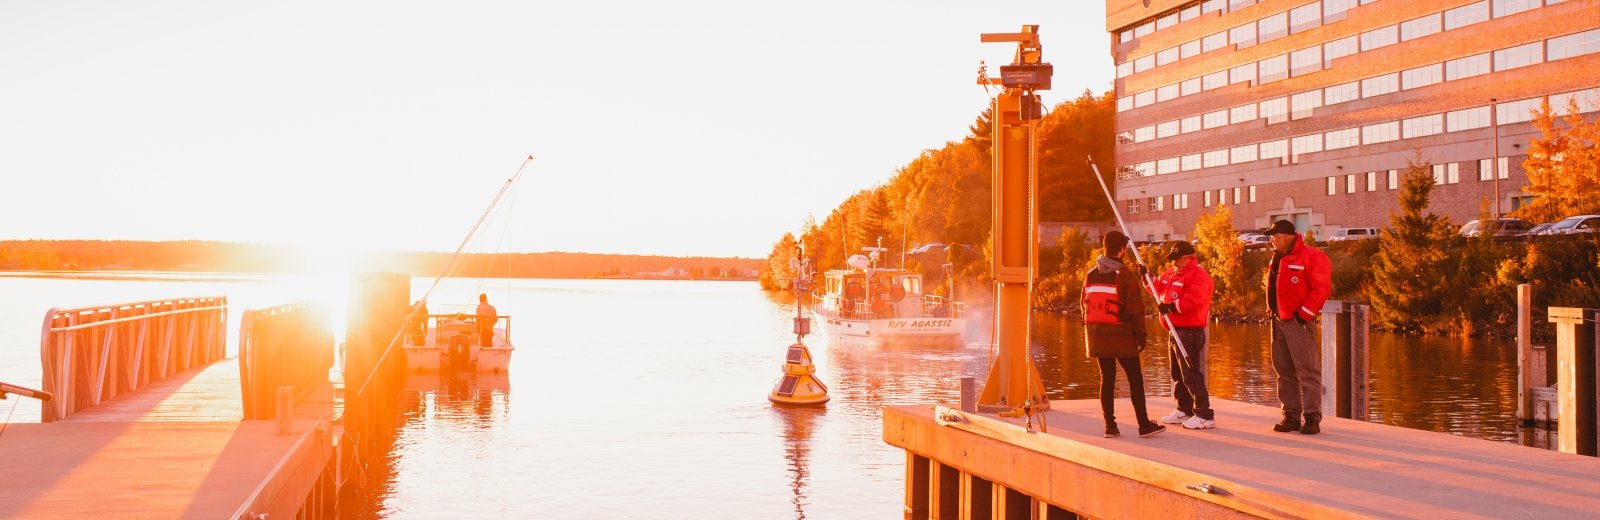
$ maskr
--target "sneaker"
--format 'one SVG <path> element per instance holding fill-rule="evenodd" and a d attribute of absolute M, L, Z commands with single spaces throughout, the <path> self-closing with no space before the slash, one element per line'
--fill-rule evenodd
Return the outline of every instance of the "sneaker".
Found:
<path fill-rule="evenodd" d="M 1320 414 L 1306 414 L 1302 428 L 1298 431 L 1305 435 L 1312 435 L 1320 433 Z"/>
<path fill-rule="evenodd" d="M 1198 416 L 1192 416 L 1182 423 L 1183 428 L 1188 429 L 1211 429 L 1216 427 L 1215 421 L 1210 419 L 1205 419 Z"/>
<path fill-rule="evenodd" d="M 1104 434 L 1104 437 L 1109 438 L 1118 437 L 1120 436 L 1120 432 L 1116 424 L 1112 423 L 1106 426 Z"/>
<path fill-rule="evenodd" d="M 1273 430 L 1277 432 L 1292 432 L 1301 430 L 1302 424 L 1298 413 L 1293 414 L 1285 413 L 1283 420 L 1279 423 L 1273 426 Z"/>
<path fill-rule="evenodd" d="M 1167 424 L 1181 424 L 1193 417 L 1179 410 L 1174 410 L 1173 412 L 1161 418 L 1160 421 Z"/>
<path fill-rule="evenodd" d="M 1139 431 L 1139 436 L 1142 438 L 1148 438 L 1159 434 L 1165 431 L 1167 427 L 1152 421 L 1140 426 Z"/>

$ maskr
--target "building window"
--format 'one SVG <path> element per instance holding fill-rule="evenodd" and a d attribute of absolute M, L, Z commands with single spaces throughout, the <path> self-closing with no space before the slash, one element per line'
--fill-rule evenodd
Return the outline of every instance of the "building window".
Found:
<path fill-rule="evenodd" d="M 1254 45 L 1256 40 L 1257 24 L 1254 22 L 1232 28 L 1229 32 L 1229 41 L 1238 49 L 1243 49 Z"/>
<path fill-rule="evenodd" d="M 1360 49 L 1364 52 L 1394 44 L 1398 42 L 1398 27 L 1394 25 L 1384 27 L 1360 34 L 1361 45 Z"/>
<path fill-rule="evenodd" d="M 1157 19 L 1157 30 L 1163 30 L 1171 27 L 1177 24 L 1179 20 L 1179 13 L 1173 12 Z"/>
<path fill-rule="evenodd" d="M 1476 3 L 1448 10 L 1443 13 L 1443 24 L 1444 30 L 1450 30 L 1485 21 L 1489 19 L 1489 2 L 1485 0 Z"/>
<path fill-rule="evenodd" d="M 1209 52 L 1226 46 L 1228 42 L 1228 32 L 1220 32 L 1205 37 L 1201 39 L 1202 52 Z"/>
<path fill-rule="evenodd" d="M 1287 55 L 1280 55 L 1264 59 L 1259 62 L 1258 84 L 1265 84 L 1284 79 L 1287 77 Z"/>
<path fill-rule="evenodd" d="M 1584 113 L 1600 111 L 1600 87 L 1584 90 L 1550 95 L 1550 104 L 1554 113 L 1566 113 L 1569 106 L 1575 103 L 1578 108 L 1579 113 Z"/>
<path fill-rule="evenodd" d="M 1152 200 L 1155 212 L 1159 212 L 1164 210 L 1165 202 L 1165 197 L 1153 197 Z"/>
<path fill-rule="evenodd" d="M 1228 0 L 1228 12 L 1235 12 L 1249 6 L 1257 3 L 1257 0 Z"/>
<path fill-rule="evenodd" d="M 1212 207 L 1212 202 L 1211 191 L 1207 190 L 1203 192 L 1204 199 L 1203 201 L 1204 207 Z"/>
<path fill-rule="evenodd" d="M 1201 87 L 1202 85 L 1200 78 L 1191 78 L 1180 83 L 1180 96 L 1187 96 L 1196 94 L 1202 91 Z"/>
<path fill-rule="evenodd" d="M 1446 114 L 1446 131 L 1453 132 L 1486 127 L 1490 125 L 1490 120 L 1489 106 L 1453 111 Z"/>
<path fill-rule="evenodd" d="M 1227 188 L 1218 189 L 1217 193 L 1218 205 L 1227 204 Z M 1234 201 L 1237 203 L 1237 200 Z"/>
<path fill-rule="evenodd" d="M 1443 71 L 1443 64 L 1433 64 L 1407 70 L 1402 72 L 1402 89 L 1411 89 L 1438 83 L 1442 81 Z"/>
<path fill-rule="evenodd" d="M 1153 55 L 1147 55 L 1134 59 L 1134 72 L 1137 73 L 1144 72 L 1154 68 L 1155 64 Z"/>
<path fill-rule="evenodd" d="M 1318 45 L 1296 51 L 1290 54 L 1291 70 L 1291 76 L 1296 77 L 1313 72 L 1322 70 L 1322 47 Z"/>
<path fill-rule="evenodd" d="M 1299 33 L 1313 28 L 1318 27 L 1322 24 L 1322 6 L 1321 2 L 1311 2 L 1311 3 L 1295 8 L 1290 11 L 1290 33 Z"/>
<path fill-rule="evenodd" d="M 1260 144 L 1259 159 L 1287 159 L 1288 155 L 1288 140 L 1278 140 Z"/>
<path fill-rule="evenodd" d="M 1292 110 L 1291 119 L 1297 120 L 1312 117 L 1314 109 L 1322 106 L 1322 90 L 1312 90 L 1295 94 L 1290 99 L 1290 106 Z"/>
<path fill-rule="evenodd" d="M 1327 177 L 1327 195 L 1332 196 L 1336 195 L 1338 192 L 1337 184 L 1338 186 L 1338 177 Z"/>
<path fill-rule="evenodd" d="M 1130 199 L 1126 201 L 1127 203 L 1127 212 L 1130 214 L 1136 214 L 1140 213 L 1139 209 L 1141 204 L 1139 202 L 1143 199 Z"/>
<path fill-rule="evenodd" d="M 1361 80 L 1362 88 L 1362 98 L 1368 98 L 1386 94 L 1398 91 L 1399 87 L 1399 73 L 1392 73 L 1386 75 L 1369 78 Z"/>
<path fill-rule="evenodd" d="M 1248 187 L 1248 202 L 1253 203 L 1257 202 L 1256 191 L 1256 185 L 1252 185 Z"/>
<path fill-rule="evenodd" d="M 1257 64 L 1253 62 L 1231 68 L 1228 72 L 1228 84 L 1234 84 L 1255 81 Z"/>
<path fill-rule="evenodd" d="M 1156 162 L 1150 162 L 1141 163 L 1135 167 L 1139 176 L 1149 176 L 1156 175 L 1157 167 Z"/>
<path fill-rule="evenodd" d="M 1178 134 L 1179 126 L 1179 121 L 1169 121 L 1157 124 L 1156 139 L 1165 138 L 1174 136 Z"/>
<path fill-rule="evenodd" d="M 1377 172 L 1373 171 L 1366 172 L 1366 192 L 1373 192 L 1377 191 Z"/>
<path fill-rule="evenodd" d="M 1188 21 L 1198 17 L 1200 14 L 1200 4 L 1195 4 L 1181 10 L 1179 14 L 1180 16 L 1180 22 Z"/>
<path fill-rule="evenodd" d="M 1404 22 L 1400 24 L 1400 41 L 1407 41 L 1437 33 L 1441 31 L 1441 17 L 1440 13 L 1435 13 Z"/>
<path fill-rule="evenodd" d="M 1203 90 L 1210 90 L 1223 87 L 1227 85 L 1229 72 L 1225 70 L 1219 71 L 1205 75 L 1202 79 L 1203 86 Z"/>
<path fill-rule="evenodd" d="M 1132 62 L 1124 62 L 1116 66 L 1116 77 L 1120 79 L 1133 74 L 1133 66 Z"/>
<path fill-rule="evenodd" d="M 1348 10 L 1356 6 L 1356 0 L 1323 0 L 1323 18 L 1326 23 L 1331 23 L 1344 19 Z"/>
<path fill-rule="evenodd" d="M 1324 88 L 1324 104 L 1331 105 L 1359 99 L 1360 95 L 1360 86 L 1359 82 L 1352 82 Z"/>
<path fill-rule="evenodd" d="M 1493 180 L 1496 172 L 1499 172 L 1499 178 L 1504 179 L 1509 178 L 1509 172 L 1508 157 L 1500 157 L 1498 161 L 1499 167 L 1495 167 L 1495 161 L 1488 159 L 1478 160 L 1479 181 L 1489 181 Z"/>
<path fill-rule="evenodd" d="M 1267 120 L 1267 124 L 1272 124 L 1284 122 L 1288 113 L 1288 98 L 1282 97 L 1262 101 L 1259 105 L 1259 117 Z"/>
<path fill-rule="evenodd" d="M 1432 170 L 1436 185 L 1445 184 L 1455 184 L 1459 183 L 1459 163 L 1448 163 L 1446 164 L 1436 164 L 1432 166 Z"/>
<path fill-rule="evenodd" d="M 1179 171 L 1179 158 L 1166 158 L 1157 161 L 1157 175 L 1163 175 L 1170 174 Z"/>
<path fill-rule="evenodd" d="M 1119 33 L 1119 43 L 1127 43 L 1133 40 L 1134 35 L 1134 31 L 1130 30 L 1126 30 Z"/>
<path fill-rule="evenodd" d="M 1224 0 L 1205 0 L 1201 5 L 1202 14 L 1212 12 L 1219 12 L 1223 11 L 1225 5 Z"/>
<path fill-rule="evenodd" d="M 1241 187 L 1233 187 L 1232 190 L 1232 203 L 1236 205 L 1241 203 Z"/>
<path fill-rule="evenodd" d="M 1499 71 L 1509 70 L 1543 62 L 1543 47 L 1542 42 L 1534 42 L 1493 52 L 1494 70 Z"/>
<path fill-rule="evenodd" d="M 1237 124 L 1255 120 L 1257 116 L 1257 106 L 1254 104 L 1249 104 L 1230 109 L 1230 124 Z"/>
<path fill-rule="evenodd" d="M 1150 90 L 1135 94 L 1134 101 L 1135 108 L 1141 108 L 1153 104 L 1155 101 L 1155 91 Z"/>
<path fill-rule="evenodd" d="M 1395 190 L 1399 188 L 1398 174 L 1398 170 L 1392 169 L 1387 171 L 1387 190 Z"/>
<path fill-rule="evenodd" d="M 1362 145 L 1374 144 L 1399 140 L 1400 126 L 1399 122 L 1387 122 L 1362 127 Z"/>
<path fill-rule="evenodd" d="M 1203 115 L 1203 129 L 1209 129 L 1228 125 L 1228 111 L 1224 110 L 1214 111 Z"/>
<path fill-rule="evenodd" d="M 1350 128 L 1341 130 L 1327 132 L 1325 145 L 1327 150 L 1333 150 L 1352 147 L 1360 144 L 1360 128 Z"/>
<path fill-rule="evenodd" d="M 1439 134 L 1444 132 L 1444 114 L 1434 114 L 1430 115 L 1402 120 L 1402 137 L 1408 139 Z"/>
<path fill-rule="evenodd" d="M 1528 99 L 1497 104 L 1496 123 L 1501 124 L 1507 124 L 1532 121 L 1534 112 L 1539 110 L 1541 99 L 1537 98 Z M 1566 107 L 1558 110 L 1552 102 L 1552 111 L 1560 111 Z"/>
<path fill-rule="evenodd" d="M 1180 133 L 1189 133 L 1201 130 L 1201 116 L 1192 116 L 1184 118 L 1180 122 Z"/>
<path fill-rule="evenodd" d="M 1280 12 L 1280 13 L 1262 18 L 1257 22 L 1258 26 L 1258 43 L 1265 43 L 1282 37 L 1288 35 L 1288 16 L 1286 12 Z"/>
<path fill-rule="evenodd" d="M 1228 159 L 1228 150 L 1226 149 L 1207 151 L 1203 155 L 1203 167 L 1212 167 L 1223 166 L 1229 164 Z"/>
<path fill-rule="evenodd" d="M 1197 55 L 1201 52 L 1201 40 L 1193 40 L 1180 45 L 1180 59 L 1187 59 Z"/>
<path fill-rule="evenodd" d="M 1160 51 L 1156 55 L 1156 64 L 1158 67 L 1170 64 L 1177 61 L 1179 58 L 1179 50 L 1177 47 L 1173 47 Z"/>
<path fill-rule="evenodd" d="M 1124 112 L 1133 108 L 1133 99 L 1130 97 L 1119 97 L 1117 100 L 1117 112 Z"/>
<path fill-rule="evenodd" d="M 1147 126 L 1139 128 L 1134 131 L 1134 142 L 1139 143 L 1146 142 L 1155 139 L 1155 126 Z"/>
<path fill-rule="evenodd" d="M 1298 156 L 1309 153 L 1313 153 L 1322 151 L 1322 133 L 1296 137 L 1291 140 L 1291 162 L 1298 162 Z"/>
<path fill-rule="evenodd" d="M 1490 54 L 1485 53 L 1457 59 L 1445 62 L 1445 81 L 1451 81 L 1490 73 Z"/>
<path fill-rule="evenodd" d="M 1600 28 L 1588 31 L 1550 39 L 1548 43 L 1548 60 L 1553 61 L 1586 54 L 1600 53 Z"/>
<path fill-rule="evenodd" d="M 1345 177 L 1346 193 L 1350 193 L 1352 194 L 1357 192 L 1356 174 L 1347 174 Z"/>
<path fill-rule="evenodd" d="M 1179 93 L 1179 84 L 1172 84 L 1170 85 L 1163 86 L 1157 89 L 1157 102 L 1164 102 L 1177 98 Z"/>
<path fill-rule="evenodd" d="M 1257 159 L 1257 144 L 1244 145 L 1246 146 L 1235 147 L 1230 150 L 1230 164 L 1238 164 L 1253 161 Z"/>
<path fill-rule="evenodd" d="M 1540 7 L 1542 1 L 1538 0 L 1493 0 L 1493 17 L 1498 18 Z"/>
<path fill-rule="evenodd" d="M 1200 154 L 1193 154 L 1189 155 L 1181 156 L 1181 171 L 1189 171 L 1199 169 L 1202 163 Z"/>
<path fill-rule="evenodd" d="M 1357 53 L 1359 49 L 1358 37 L 1354 36 L 1350 36 L 1324 44 L 1324 59 L 1331 64 L 1332 61 L 1339 58 Z"/>

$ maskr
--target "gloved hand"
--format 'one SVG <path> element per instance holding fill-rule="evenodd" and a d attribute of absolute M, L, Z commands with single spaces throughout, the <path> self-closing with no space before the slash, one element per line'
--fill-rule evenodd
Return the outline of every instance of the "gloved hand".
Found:
<path fill-rule="evenodd" d="M 1309 322 L 1303 318 L 1300 314 L 1296 313 L 1295 312 L 1294 319 L 1299 325 L 1305 325 Z"/>
<path fill-rule="evenodd" d="M 1137 267 L 1142 277 L 1143 276 L 1149 276 L 1149 270 L 1147 266 L 1143 264 L 1137 264 Z"/>
<path fill-rule="evenodd" d="M 1175 304 L 1171 303 L 1159 303 L 1158 306 L 1158 311 L 1163 314 L 1168 314 L 1172 313 L 1176 311 Z"/>

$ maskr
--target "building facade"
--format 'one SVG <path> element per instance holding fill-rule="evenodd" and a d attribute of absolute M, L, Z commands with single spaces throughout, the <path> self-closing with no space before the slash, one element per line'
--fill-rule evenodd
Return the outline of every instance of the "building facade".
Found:
<path fill-rule="evenodd" d="M 1546 98 L 1563 115 L 1570 99 L 1591 119 L 1600 111 L 1600 0 L 1107 0 L 1107 28 L 1117 69 L 1117 196 L 1135 240 L 1155 241 L 1188 238 L 1196 218 L 1216 204 L 1230 204 L 1236 230 L 1261 229 L 1280 217 L 1325 237 L 1341 227 L 1385 227 L 1396 203 L 1400 180 L 1416 153 L 1432 167 L 1437 185 L 1429 208 L 1458 224 L 1493 212 L 1508 213 L 1526 201 L 1522 168 L 1530 138 L 1538 137 L 1530 116 Z"/>

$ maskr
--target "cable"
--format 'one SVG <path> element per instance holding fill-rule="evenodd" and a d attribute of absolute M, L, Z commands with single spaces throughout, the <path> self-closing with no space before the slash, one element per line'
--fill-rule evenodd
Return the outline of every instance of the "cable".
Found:
<path fill-rule="evenodd" d="M 20 396 L 17 400 L 13 401 L 13 405 L 8 413 L 4 422 L 0 422 L 0 436 L 2 436 L 6 428 L 9 424 L 10 419 L 16 408 L 20 403 Z"/>

